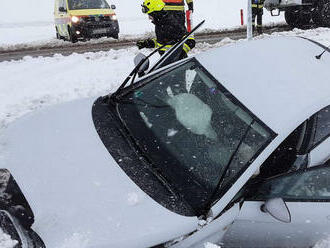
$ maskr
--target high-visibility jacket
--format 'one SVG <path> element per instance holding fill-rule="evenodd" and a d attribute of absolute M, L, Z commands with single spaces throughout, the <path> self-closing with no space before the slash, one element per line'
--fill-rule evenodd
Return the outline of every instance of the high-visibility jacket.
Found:
<path fill-rule="evenodd" d="M 184 11 L 184 0 L 163 0 L 163 1 L 165 4 L 164 10 Z M 188 5 L 193 3 L 193 0 L 185 0 L 185 1 Z"/>
<path fill-rule="evenodd" d="M 262 9 L 264 4 L 264 0 L 252 0 L 252 8 L 255 8 Z"/>

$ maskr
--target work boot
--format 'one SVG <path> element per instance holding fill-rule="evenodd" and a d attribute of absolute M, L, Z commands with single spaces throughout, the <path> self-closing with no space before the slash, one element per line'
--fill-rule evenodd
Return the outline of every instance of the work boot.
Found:
<path fill-rule="evenodd" d="M 259 35 L 263 34 L 263 32 L 262 27 L 257 27 L 257 32 Z"/>

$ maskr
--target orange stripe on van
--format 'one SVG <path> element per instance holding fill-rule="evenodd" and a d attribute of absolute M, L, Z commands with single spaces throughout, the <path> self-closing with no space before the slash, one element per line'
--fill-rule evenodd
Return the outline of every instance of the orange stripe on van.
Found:
<path fill-rule="evenodd" d="M 164 3 L 183 3 L 183 0 L 163 0 Z"/>

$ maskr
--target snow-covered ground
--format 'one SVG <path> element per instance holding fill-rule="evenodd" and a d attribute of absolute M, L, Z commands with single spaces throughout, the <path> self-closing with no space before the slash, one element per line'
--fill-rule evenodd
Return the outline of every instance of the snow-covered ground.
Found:
<path fill-rule="evenodd" d="M 133 58 L 139 52 L 136 47 L 125 49 L 94 53 L 74 54 L 67 56 L 57 55 L 45 58 L 41 57 L 37 58 L 26 57 L 19 61 L 0 62 L 0 134 L 7 125 L 25 114 L 50 105 L 61 103 L 79 98 L 96 97 L 114 91 L 121 83 L 133 67 Z M 33 44 L 61 42 L 55 40 L 53 21 L 53 0 L 17 0 L 14 5 L 12 1 L 4 1 L 1 5 L 2 13 L 0 17 L 0 49 L 14 45 L 25 46 Z M 206 23 L 203 29 L 225 29 L 238 27 L 240 23 L 239 9 L 246 7 L 246 0 L 225 1 L 221 0 L 194 0 L 196 10 L 194 14 L 195 23 L 205 18 Z M 121 38 L 138 36 L 152 32 L 153 28 L 146 16 L 141 13 L 140 6 L 142 1 L 122 0 L 112 0 L 111 4 L 116 4 L 121 30 Z M 320 28 L 312 30 L 304 31 L 298 29 L 293 31 L 273 34 L 272 36 L 280 35 L 301 36 L 313 39 L 327 46 L 330 45 L 330 29 Z M 229 39 L 225 39 L 215 45 L 200 44 L 193 50 L 192 55 L 214 47 L 218 47 L 236 42 Z M 12 248 L 14 243 L 0 230 L 0 248 Z M 269 13 L 265 13 L 265 22 L 269 24 L 283 22 L 283 17 L 274 18 L 270 17 Z M 317 248 L 330 248 L 329 239 L 318 243 Z M 211 244 L 205 244 L 206 248 L 217 247 Z M 258 36 L 257 39 L 267 38 L 269 35 Z M 150 50 L 142 50 L 146 54 Z M 237 42 L 247 42 L 242 40 Z"/>
<path fill-rule="evenodd" d="M 21 116 L 27 113 L 44 106 L 63 102 L 79 98 L 102 95 L 115 90 L 117 86 L 121 83 L 133 67 L 133 58 L 139 52 L 137 48 L 133 47 L 132 48 L 95 53 L 75 54 L 68 56 L 56 55 L 52 57 L 44 57 L 36 58 L 26 57 L 21 61 L 4 62 L 0 63 L 0 76 L 1 80 L 0 87 L 0 130 L 9 123 Z M 304 31 L 298 29 L 289 32 L 275 33 L 273 36 L 279 35 L 302 36 L 316 40 L 325 45 L 330 45 L 330 29 L 324 28 Z M 198 53 L 213 47 L 216 47 L 235 42 L 229 39 L 224 39 L 223 41 L 213 45 L 205 44 L 198 44 L 191 54 Z M 258 36 L 257 39 L 268 37 L 269 35 Z M 147 54 L 149 50 L 141 50 Z"/>

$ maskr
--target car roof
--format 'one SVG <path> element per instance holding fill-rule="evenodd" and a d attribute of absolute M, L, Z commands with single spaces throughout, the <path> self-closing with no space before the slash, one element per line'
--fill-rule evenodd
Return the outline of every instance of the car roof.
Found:
<path fill-rule="evenodd" d="M 274 131 L 279 134 L 286 135 L 314 113 L 326 106 L 330 104 L 330 55 L 327 51 L 319 61 L 315 56 L 321 53 L 325 48 L 309 40 L 297 37 L 276 37 L 249 41 L 242 41 L 223 47 L 210 50 L 204 53 L 196 55 L 197 60 L 228 90 L 251 111 Z"/>

